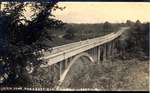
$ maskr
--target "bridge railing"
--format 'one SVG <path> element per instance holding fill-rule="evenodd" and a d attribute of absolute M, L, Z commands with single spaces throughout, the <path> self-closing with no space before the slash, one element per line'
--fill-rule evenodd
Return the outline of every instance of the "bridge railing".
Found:
<path fill-rule="evenodd" d="M 89 39 L 81 41 L 71 43 L 59 46 L 50 48 L 53 50 L 50 52 L 48 52 L 48 56 L 50 54 L 55 54 L 55 53 L 63 51 L 69 48 L 69 49 L 72 48 L 79 46 L 79 45 L 90 44 L 90 42 L 93 42 L 107 37 L 114 34 L 115 33 L 111 33 L 109 34 L 104 36 L 91 39 Z M 47 55 L 47 54 L 46 53 L 46 55 Z"/>

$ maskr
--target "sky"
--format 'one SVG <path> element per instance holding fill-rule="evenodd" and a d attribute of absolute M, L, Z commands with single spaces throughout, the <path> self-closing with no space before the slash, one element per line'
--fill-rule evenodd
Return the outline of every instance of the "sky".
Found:
<path fill-rule="evenodd" d="M 150 22 L 150 3 L 142 2 L 59 2 L 58 5 L 62 7 L 66 7 L 63 11 L 59 10 L 54 11 L 52 12 L 55 16 L 56 19 L 59 19 L 63 21 L 63 22 L 70 23 L 102 23 L 106 21 L 108 21 L 113 23 L 120 22 L 118 23 L 125 22 L 127 21 L 125 20 L 129 20 L 134 21 L 139 20 L 142 22 Z"/>

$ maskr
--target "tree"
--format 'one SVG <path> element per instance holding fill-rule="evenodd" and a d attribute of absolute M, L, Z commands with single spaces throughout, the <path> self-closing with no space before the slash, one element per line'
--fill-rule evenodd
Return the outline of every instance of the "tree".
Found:
<path fill-rule="evenodd" d="M 46 21 L 50 19 L 48 18 L 51 14 L 51 10 L 53 6 L 57 3 L 56 2 L 46 3 L 39 3 L 41 4 L 34 2 L 32 3 L 21 3 L 17 4 L 13 3 L 14 4 L 10 9 L 15 6 L 15 9 L 10 11 L 11 10 L 7 10 L 7 12 L 11 13 L 7 16 L 7 20 L 8 20 L 10 21 L 7 21 L 11 23 L 8 23 L 9 29 L 7 29 L 8 31 L 8 40 L 10 40 L 10 43 L 16 44 L 21 41 L 22 42 L 26 44 L 32 44 L 32 42 L 35 42 L 40 36 L 43 31 Z M 33 10 L 34 12 L 37 9 L 39 9 L 39 13 L 36 13 L 32 16 L 37 16 L 34 18 L 32 18 L 32 21 L 27 20 L 25 16 L 23 15 L 22 14 L 23 10 L 24 12 L 24 7 L 29 4 L 32 4 Z M 25 25 L 21 22 L 23 21 L 27 24 L 29 25 Z M 19 18 L 22 17 L 22 19 Z"/>
<path fill-rule="evenodd" d="M 146 24 L 141 23 L 138 19 L 131 28 L 128 33 L 129 37 L 127 41 L 128 46 L 126 47 L 127 51 L 134 55 L 134 57 L 141 58 L 145 57 L 145 56 L 149 54 L 147 52 L 148 48 L 148 44 L 149 32 L 148 27 L 149 29 L 149 25 L 148 23 Z"/>
<path fill-rule="evenodd" d="M 128 20 L 126 22 L 127 27 L 128 26 L 133 26 L 134 23 L 132 21 Z"/>
<path fill-rule="evenodd" d="M 110 24 L 107 20 L 103 25 L 103 29 L 105 33 L 106 32 L 112 31 L 112 27 L 111 22 Z"/>
<path fill-rule="evenodd" d="M 75 38 L 75 30 L 74 29 L 70 27 L 70 28 L 67 29 L 65 34 L 64 37 L 66 39 L 70 39 L 71 40 Z"/>
<path fill-rule="evenodd" d="M 21 81 L 23 83 L 17 83 L 18 85 L 21 84 L 26 84 L 26 80 L 30 81 L 25 77 L 24 70 L 26 70 L 28 74 L 28 69 L 26 69 L 27 65 L 31 66 L 31 62 L 33 66 L 39 66 L 36 64 L 41 64 L 43 61 L 36 59 L 40 56 L 43 56 L 37 51 L 39 51 L 46 46 L 43 47 L 40 43 L 40 40 L 44 37 L 48 37 L 46 30 L 45 32 L 45 27 L 56 27 L 62 25 L 62 23 L 60 20 L 50 19 L 49 20 L 49 16 L 53 16 L 51 13 L 52 10 L 61 9 L 63 9 L 57 6 L 57 0 L 53 0 L 55 1 L 47 2 L 26 2 L 28 3 L 20 2 L 7 2 L 6 7 L 0 11 L 0 45 L 1 43 L 0 50 L 0 84 L 7 85 L 14 85 L 15 87 L 16 81 L 20 82 Z M 29 20 L 22 14 L 25 10 L 24 8 L 29 4 L 33 5 L 32 6 L 32 10 L 34 14 L 31 20 Z M 34 11 L 39 10 L 38 13 Z"/>

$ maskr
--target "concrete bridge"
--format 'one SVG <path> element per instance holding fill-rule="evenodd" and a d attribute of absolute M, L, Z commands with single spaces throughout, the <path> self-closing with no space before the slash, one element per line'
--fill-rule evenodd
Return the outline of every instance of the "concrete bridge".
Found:
<path fill-rule="evenodd" d="M 45 52 L 43 57 L 39 58 L 40 59 L 45 60 L 47 63 L 43 65 L 41 65 L 41 67 L 45 67 L 49 66 L 53 67 L 53 71 L 54 70 L 58 69 L 56 70 L 60 73 L 59 74 L 57 78 L 59 82 L 56 88 L 59 88 L 60 84 L 61 85 L 70 69 L 76 61 L 77 60 L 82 57 L 85 57 L 89 59 L 92 63 L 96 63 L 99 64 L 105 60 L 109 59 L 116 55 L 118 53 L 117 50 L 117 46 L 119 46 L 118 39 L 129 27 L 121 27 L 119 31 L 113 32 L 104 36 L 99 37 L 91 39 L 89 39 L 82 41 L 72 43 L 60 46 L 54 47 L 53 47 L 51 52 Z"/>

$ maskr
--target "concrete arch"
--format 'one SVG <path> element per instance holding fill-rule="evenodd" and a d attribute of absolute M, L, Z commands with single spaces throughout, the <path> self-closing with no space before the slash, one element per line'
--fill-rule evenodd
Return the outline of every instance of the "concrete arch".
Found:
<path fill-rule="evenodd" d="M 77 60 L 82 57 L 87 57 L 90 61 L 90 62 L 94 63 L 94 59 L 87 53 L 84 52 L 84 53 L 79 54 L 73 58 L 67 68 L 60 76 L 59 85 L 56 87 L 59 88 L 59 87 L 63 82 L 66 76 L 70 69 Z"/>

